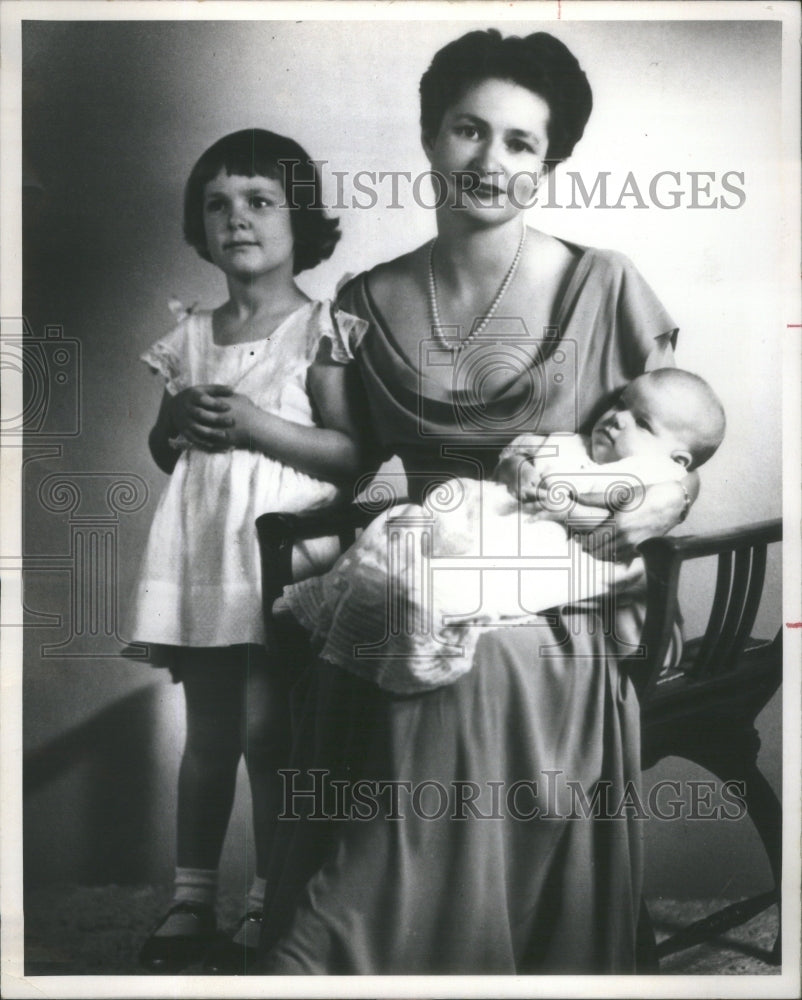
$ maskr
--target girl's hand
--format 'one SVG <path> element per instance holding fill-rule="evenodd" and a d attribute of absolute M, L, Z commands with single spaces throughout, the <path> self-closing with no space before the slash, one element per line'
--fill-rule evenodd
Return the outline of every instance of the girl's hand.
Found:
<path fill-rule="evenodd" d="M 360 411 L 361 419 L 356 418 L 353 398 L 362 391 L 355 365 L 325 364 L 315 362 L 309 368 L 307 379 L 319 424 L 300 424 L 262 409 L 247 397 L 227 387 L 212 386 L 196 387 L 215 399 L 215 412 L 210 414 L 208 407 L 201 407 L 205 419 L 211 417 L 213 421 L 202 424 L 205 429 L 212 426 L 218 448 L 236 448 L 260 453 L 271 459 L 290 466 L 305 474 L 339 483 L 350 483 L 363 468 L 362 451 L 357 443 L 370 419 Z"/>
<path fill-rule="evenodd" d="M 215 451 L 224 450 L 231 446 L 229 432 L 235 423 L 229 412 L 231 408 L 228 401 L 234 392 L 229 386 L 210 384 L 194 386 L 180 392 L 172 398 L 170 406 L 170 419 L 174 428 L 194 446 L 207 451 Z"/>
<path fill-rule="evenodd" d="M 227 432 L 228 445 L 236 448 L 249 449 L 254 448 L 254 435 L 259 421 L 265 423 L 265 411 L 260 410 L 249 398 L 239 393 L 232 392 L 226 399 L 227 415 L 230 419 L 230 428 Z"/>

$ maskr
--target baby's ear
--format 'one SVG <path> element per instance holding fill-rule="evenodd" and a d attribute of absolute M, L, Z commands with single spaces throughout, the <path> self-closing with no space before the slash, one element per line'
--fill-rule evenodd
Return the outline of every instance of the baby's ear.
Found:
<path fill-rule="evenodd" d="M 683 466 L 683 468 L 688 469 L 692 463 L 692 456 L 688 450 L 674 450 L 671 455 L 672 460 Z"/>

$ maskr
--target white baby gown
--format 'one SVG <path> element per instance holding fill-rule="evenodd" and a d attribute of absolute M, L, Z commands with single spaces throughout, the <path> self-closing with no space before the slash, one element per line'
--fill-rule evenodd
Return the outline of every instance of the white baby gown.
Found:
<path fill-rule="evenodd" d="M 611 595 L 623 601 L 643 584 L 643 560 L 627 562 L 597 560 L 583 551 L 579 534 L 556 522 L 531 516 L 498 482 L 453 478 L 440 486 L 441 507 L 435 494 L 423 505 L 396 505 L 378 516 L 326 574 L 285 587 L 282 602 L 317 642 L 319 655 L 394 693 L 409 694 L 453 683 L 471 668 L 474 650 L 484 630 L 512 624 L 537 628 L 541 612 Z M 603 495 L 611 508 L 622 502 L 637 506 L 647 485 L 683 478 L 685 470 L 667 457 L 631 458 L 600 466 L 589 458 L 589 440 L 573 434 L 555 434 L 541 440 L 531 456 L 552 510 L 573 507 L 575 490 Z M 526 436 L 514 440 L 502 455 L 519 454 L 523 462 L 530 453 Z"/>

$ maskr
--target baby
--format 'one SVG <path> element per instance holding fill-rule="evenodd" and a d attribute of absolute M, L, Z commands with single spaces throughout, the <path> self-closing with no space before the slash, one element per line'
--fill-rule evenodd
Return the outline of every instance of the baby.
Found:
<path fill-rule="evenodd" d="M 662 368 L 637 377 L 624 389 L 615 404 L 595 422 L 589 437 L 567 434 L 518 436 L 502 453 L 492 479 L 505 486 L 509 494 L 522 504 L 533 503 L 532 512 L 564 522 L 581 503 L 584 524 L 593 520 L 592 508 L 599 508 L 598 520 L 603 522 L 617 505 L 611 493 L 620 493 L 619 501 L 635 506 L 644 487 L 662 481 L 681 480 L 686 473 L 704 464 L 718 449 L 725 431 L 724 409 L 710 386 L 698 376 L 677 368 Z M 558 487 L 561 504 L 550 503 L 550 495 Z M 505 502 L 495 494 L 500 513 Z M 565 503 L 566 493 L 575 503 Z"/>
<path fill-rule="evenodd" d="M 648 485 L 679 480 L 713 456 L 724 436 L 724 408 L 705 381 L 686 371 L 664 368 L 640 376 L 626 386 L 615 404 L 596 421 L 590 434 L 520 435 L 502 452 L 492 480 L 450 479 L 425 504 L 395 507 L 377 517 L 328 574 L 285 588 L 284 597 L 291 612 L 317 639 L 321 656 L 391 691 L 407 694 L 452 683 L 470 668 L 474 650 L 483 629 L 515 618 L 523 622 L 543 611 L 623 590 L 641 581 L 643 568 L 640 558 L 628 563 L 597 560 L 581 551 L 580 536 L 608 520 L 617 508 L 637 506 Z M 403 522 L 404 545 L 390 545 L 390 533 Z M 479 575 L 479 599 L 469 591 Z M 457 498 L 455 503 L 441 503 L 443 497 Z M 430 564 L 421 556 L 430 551 Z"/>

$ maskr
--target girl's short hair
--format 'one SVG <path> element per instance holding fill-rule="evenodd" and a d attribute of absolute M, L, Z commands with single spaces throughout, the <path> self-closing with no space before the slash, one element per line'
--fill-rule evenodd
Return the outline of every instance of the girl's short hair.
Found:
<path fill-rule="evenodd" d="M 570 156 L 576 143 L 582 136 L 592 108 L 592 92 L 586 76 L 575 57 L 564 44 L 548 33 L 538 32 L 525 37 L 509 36 L 504 39 L 497 29 L 470 31 L 439 50 L 420 81 L 421 125 L 424 136 L 432 140 L 439 130 L 446 111 L 460 99 L 470 87 L 489 79 L 510 81 L 540 96 L 549 105 L 548 146 L 545 168 L 549 170 Z"/>
<path fill-rule="evenodd" d="M 225 170 L 227 174 L 248 177 L 261 176 L 277 180 L 283 185 L 286 201 L 290 208 L 290 218 L 294 242 L 293 273 L 297 274 L 313 267 L 331 255 L 341 236 L 337 218 L 328 218 L 322 205 L 321 182 L 315 165 L 302 147 L 291 139 L 263 129 L 246 129 L 224 136 L 205 151 L 194 166 L 185 187 L 183 229 L 185 238 L 204 260 L 211 261 L 206 245 L 203 212 L 205 186 Z"/>

